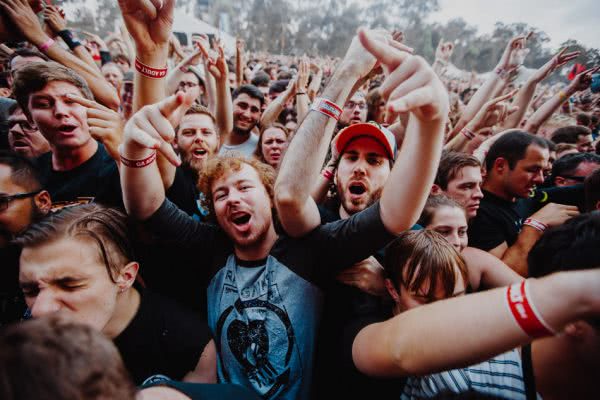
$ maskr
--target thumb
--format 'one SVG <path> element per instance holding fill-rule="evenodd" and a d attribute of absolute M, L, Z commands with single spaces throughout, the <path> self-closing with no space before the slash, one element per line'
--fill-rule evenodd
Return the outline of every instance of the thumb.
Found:
<path fill-rule="evenodd" d="M 388 44 L 374 38 L 372 34 L 368 33 L 366 29 L 360 28 L 358 32 L 358 36 L 361 44 L 368 51 L 379 61 L 383 64 L 393 69 L 400 65 L 408 55 L 405 53 L 398 51 Z"/>

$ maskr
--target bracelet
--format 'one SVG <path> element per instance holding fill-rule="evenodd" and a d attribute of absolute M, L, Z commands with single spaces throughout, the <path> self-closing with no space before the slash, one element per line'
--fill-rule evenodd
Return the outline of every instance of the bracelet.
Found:
<path fill-rule="evenodd" d="M 48 40 L 39 46 L 38 47 L 39 50 L 43 53 L 45 53 L 51 46 L 55 44 L 55 43 L 54 39 L 50 38 Z"/>
<path fill-rule="evenodd" d="M 559 93 L 559 98 L 564 101 L 564 100 L 568 99 L 569 96 L 563 91 L 561 90 Z"/>
<path fill-rule="evenodd" d="M 528 218 L 524 221 L 523 225 L 531 226 L 532 227 L 541 232 L 544 232 L 548 227 L 547 225 L 540 221 L 532 218 Z"/>
<path fill-rule="evenodd" d="M 324 98 L 317 98 L 311 106 L 310 110 L 318 111 L 319 112 L 338 121 L 342 113 L 342 109 L 338 105 L 331 101 Z"/>
<path fill-rule="evenodd" d="M 470 140 L 474 139 L 476 135 L 472 131 L 465 127 L 459 132 L 461 133 L 469 140 Z"/>
<path fill-rule="evenodd" d="M 506 298 L 508 303 L 508 307 L 516 321 L 523 331 L 532 338 L 548 336 L 556 334 L 543 319 L 533 304 L 530 300 L 529 291 L 529 281 L 525 280 L 520 283 L 515 283 L 507 288 L 507 294 Z"/>
<path fill-rule="evenodd" d="M 68 47 L 72 50 L 78 46 L 82 45 L 79 41 L 74 39 L 71 31 L 67 29 L 58 32 L 57 35 L 62 38 L 62 39 Z"/>
<path fill-rule="evenodd" d="M 299 92 L 295 94 L 297 96 L 301 95 L 305 95 L 308 93 L 304 92 Z"/>
<path fill-rule="evenodd" d="M 161 68 L 155 68 L 148 66 L 144 64 L 136 58 L 135 61 L 135 67 L 138 72 L 142 75 L 148 78 L 154 79 L 158 79 L 163 78 L 167 75 L 167 67 Z"/>
<path fill-rule="evenodd" d="M 125 157 L 121 154 L 120 155 L 119 153 L 121 162 L 124 166 L 132 168 L 142 168 L 147 166 L 156 160 L 157 155 L 157 151 L 153 151 L 149 156 L 143 159 L 135 160 L 129 159 Z"/>
<path fill-rule="evenodd" d="M 323 169 L 321 173 L 323 177 L 329 181 L 332 181 L 334 176 L 332 172 L 327 169 Z"/>

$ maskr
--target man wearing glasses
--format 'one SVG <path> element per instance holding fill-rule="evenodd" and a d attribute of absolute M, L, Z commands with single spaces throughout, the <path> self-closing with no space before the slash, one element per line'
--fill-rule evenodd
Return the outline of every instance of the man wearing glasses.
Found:
<path fill-rule="evenodd" d="M 338 128 L 342 129 L 350 125 L 366 122 L 367 118 L 367 105 L 365 95 L 363 92 L 358 91 L 352 95 L 352 96 L 344 105 L 340 118 L 338 122 Z"/>
<path fill-rule="evenodd" d="M 17 103 L 14 103 L 9 110 L 8 125 L 8 140 L 10 149 L 15 152 L 29 159 L 33 159 L 45 153 L 50 151 L 50 146 L 48 142 L 39 131 L 33 122 L 29 121 Z"/>
<path fill-rule="evenodd" d="M 587 176 L 600 167 L 600 156 L 592 153 L 576 153 L 574 154 L 569 154 L 562 157 L 553 164 L 551 176 L 551 182 L 558 187 L 562 187 L 575 185 L 579 183 L 583 183 Z"/>
<path fill-rule="evenodd" d="M 26 158 L 17 154 L 1 151 L 0 156 L 0 258 L 1 262 L 0 273 L 0 326 L 20 319 L 26 309 L 18 283 L 18 249 L 10 243 L 14 236 L 25 230 L 28 226 L 48 213 L 51 206 L 51 201 L 49 193 L 42 189 L 33 164 Z"/>

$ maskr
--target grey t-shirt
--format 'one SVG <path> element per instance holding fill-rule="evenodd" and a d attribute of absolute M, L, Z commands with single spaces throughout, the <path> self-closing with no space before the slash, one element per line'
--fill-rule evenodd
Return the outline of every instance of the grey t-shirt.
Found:
<path fill-rule="evenodd" d="M 252 158 L 257 147 L 258 143 L 258 136 L 253 133 L 251 133 L 248 139 L 244 142 L 238 145 L 232 145 L 222 144 L 222 145 L 219 151 L 219 155 L 224 155 L 225 153 L 234 152 L 241 153 L 244 157 L 248 158 Z"/>

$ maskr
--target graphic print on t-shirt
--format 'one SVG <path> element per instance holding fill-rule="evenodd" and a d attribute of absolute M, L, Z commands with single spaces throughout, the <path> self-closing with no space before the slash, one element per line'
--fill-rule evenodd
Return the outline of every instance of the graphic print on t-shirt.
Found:
<path fill-rule="evenodd" d="M 306 347 L 298 343 L 292 323 L 294 311 L 299 321 L 307 304 L 313 300 L 304 301 L 307 294 L 303 289 L 296 290 L 293 285 L 286 285 L 285 281 L 290 278 L 298 282 L 300 278 L 271 256 L 268 257 L 265 265 L 256 267 L 240 267 L 235 265 L 235 257 L 230 256 L 219 280 L 220 290 L 213 288 L 219 292 L 216 309 L 209 306 L 209 313 L 216 313 L 209 317 L 209 323 L 214 331 L 220 363 L 219 374 L 222 381 L 236 383 L 251 387 L 265 399 L 280 398 L 297 398 L 304 390 L 301 383 L 303 374 L 300 347 Z M 311 286 L 308 282 L 302 280 L 301 285 Z M 300 329 L 300 334 L 305 336 L 306 329 Z M 306 341 L 306 337 L 300 337 L 301 341 Z"/>

